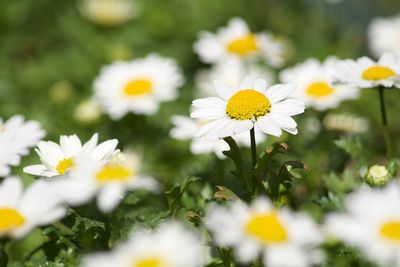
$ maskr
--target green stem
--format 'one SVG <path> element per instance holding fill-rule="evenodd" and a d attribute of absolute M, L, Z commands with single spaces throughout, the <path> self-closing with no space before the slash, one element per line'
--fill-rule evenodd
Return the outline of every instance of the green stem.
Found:
<path fill-rule="evenodd" d="M 257 185 L 255 170 L 257 163 L 257 153 L 256 146 L 255 133 L 254 126 L 250 131 L 251 150 L 252 158 L 252 193 L 254 197 L 256 190 L 256 183 Z"/>
<path fill-rule="evenodd" d="M 383 127 L 382 126 L 384 140 L 386 148 L 386 152 L 388 160 L 392 155 L 392 148 L 390 135 L 389 131 L 389 127 L 387 118 L 385 100 L 384 95 L 384 91 L 385 91 L 384 87 L 379 87 L 378 92 L 379 90 L 380 108 L 381 116 Z"/>
<path fill-rule="evenodd" d="M 5 250 L 6 242 L 7 244 L 8 240 L 7 238 L 0 238 L 0 267 L 6 267 L 8 264 L 8 256 Z"/>

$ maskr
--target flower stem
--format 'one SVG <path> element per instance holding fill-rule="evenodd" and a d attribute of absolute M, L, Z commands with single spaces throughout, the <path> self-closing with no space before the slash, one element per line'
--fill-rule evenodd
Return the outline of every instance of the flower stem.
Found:
<path fill-rule="evenodd" d="M 256 146 L 255 133 L 254 126 L 250 131 L 251 150 L 252 156 L 252 176 L 253 180 L 252 183 L 252 191 L 253 195 L 255 194 L 256 190 L 256 179 L 255 168 L 257 164 L 257 155 Z"/>
<path fill-rule="evenodd" d="M 379 91 L 380 105 L 381 116 L 383 127 L 382 126 L 384 140 L 386 148 L 387 159 L 388 158 L 390 158 L 392 154 L 392 150 L 391 141 L 388 125 L 388 121 L 387 119 L 385 102 L 384 93 L 385 90 L 384 87 L 379 87 Z"/>

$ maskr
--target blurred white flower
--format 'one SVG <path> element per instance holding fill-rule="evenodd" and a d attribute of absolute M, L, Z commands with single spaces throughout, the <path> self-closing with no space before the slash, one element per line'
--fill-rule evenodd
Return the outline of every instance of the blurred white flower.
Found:
<path fill-rule="evenodd" d="M 77 105 L 74 111 L 74 119 L 82 123 L 87 123 L 89 124 L 97 121 L 101 116 L 101 109 L 97 101 L 90 99 L 91 100 L 87 100 L 83 101 Z"/>
<path fill-rule="evenodd" d="M 198 267 L 202 266 L 203 247 L 198 234 L 187 229 L 179 223 L 175 222 L 164 223 L 155 230 L 151 232 L 143 230 L 135 231 L 128 240 L 121 244 L 117 245 L 113 251 L 106 253 L 101 253 L 90 255 L 83 260 L 82 267 Z"/>
<path fill-rule="evenodd" d="M 190 149 L 191 153 L 195 154 L 195 155 L 199 154 L 214 153 L 217 157 L 221 159 L 225 158 L 222 152 L 229 150 L 228 144 L 224 141 L 220 139 L 214 140 L 207 140 L 206 137 L 197 137 L 196 135 L 199 130 L 204 123 L 202 121 L 189 118 L 189 117 L 179 115 L 175 115 L 170 118 L 175 128 L 171 128 L 170 135 L 171 137 L 180 140 L 191 140 Z M 232 138 L 236 141 L 238 145 L 249 147 L 251 146 L 249 133 L 246 132 L 232 136 Z M 255 128 L 256 145 L 257 144 L 264 142 L 267 136 L 261 132 L 258 128 Z"/>
<path fill-rule="evenodd" d="M 361 57 L 355 61 L 350 59 L 346 60 L 338 61 L 332 69 L 332 77 L 336 83 L 343 84 L 360 88 L 375 88 L 380 86 L 389 87 L 395 86 L 400 88 L 400 58 L 394 54 L 386 53 L 381 56 L 377 62 L 367 57 Z"/>
<path fill-rule="evenodd" d="M 129 20 L 135 16 L 135 6 L 133 0 L 81 0 L 78 6 L 79 10 L 83 17 L 84 17 L 92 22 L 101 26 L 116 26 L 124 23 Z"/>
<path fill-rule="evenodd" d="M 336 85 L 332 84 L 332 80 L 330 74 L 332 67 L 337 60 L 338 59 L 332 57 L 327 59 L 322 63 L 315 59 L 309 59 L 304 62 L 293 67 L 286 69 L 280 73 L 280 80 L 284 83 L 293 83 L 297 84 L 297 89 L 292 96 L 304 102 L 306 107 L 312 107 L 320 111 L 330 108 L 336 108 L 343 100 L 356 99 L 359 94 L 359 89 L 345 85 Z"/>
<path fill-rule="evenodd" d="M 385 53 L 391 53 L 400 54 L 400 15 L 395 17 L 383 18 L 376 18 L 372 20 L 369 26 L 368 30 L 368 34 L 369 46 L 371 51 L 374 55 L 378 57 Z"/>
<path fill-rule="evenodd" d="M 183 77 L 175 61 L 155 54 L 152 54 L 142 59 L 138 59 L 131 61 L 118 61 L 108 66 L 102 68 L 100 75 L 95 79 L 94 84 L 95 95 L 104 110 L 112 119 L 117 120 L 130 112 L 137 114 L 142 114 L 151 115 L 158 111 L 160 102 L 171 101 L 177 98 L 178 94 L 177 88 L 183 84 Z"/>
<path fill-rule="evenodd" d="M 256 59 L 260 58 L 265 60 L 269 65 L 276 67 L 282 66 L 284 62 L 284 56 L 287 50 L 285 45 L 279 41 L 269 32 L 264 32 L 256 34 L 251 32 L 244 20 L 240 18 L 232 18 L 228 23 L 228 25 L 219 29 L 216 34 L 209 32 L 201 32 L 199 35 L 199 39 L 194 45 L 194 50 L 200 57 L 203 62 L 208 63 L 215 63 L 222 62 L 230 58 L 249 59 Z"/>
<path fill-rule="evenodd" d="M 70 205 L 81 205 L 91 200 L 97 194 L 97 203 L 100 210 L 104 212 L 109 212 L 115 208 L 122 200 L 126 191 L 134 189 L 142 189 L 154 191 L 158 189 L 159 185 L 153 178 L 140 173 L 140 161 L 138 156 L 131 153 L 128 158 L 118 152 L 114 157 L 107 161 L 94 161 L 82 156 L 76 159 L 76 163 L 67 176 L 60 177 L 53 182 L 54 191 L 57 192 L 61 199 Z"/>
<path fill-rule="evenodd" d="M 232 58 L 212 66 L 211 69 L 204 69 L 197 72 L 195 79 L 196 87 L 198 90 L 197 96 L 201 97 L 216 96 L 215 89 L 213 83 L 214 80 L 220 80 L 229 87 L 232 87 L 236 85 L 241 83 L 246 76 L 250 76 L 254 79 L 261 77 L 267 81 L 267 84 L 272 84 L 274 79 L 272 73 L 267 69 L 257 65 L 253 64 L 247 64 L 235 58 Z"/>
<path fill-rule="evenodd" d="M 368 172 L 366 176 L 366 181 L 371 184 L 374 185 L 383 185 L 387 182 L 388 182 L 391 177 L 391 175 L 389 171 L 385 166 L 381 165 L 373 165 L 368 171 Z"/>
<path fill-rule="evenodd" d="M 0 185 L 0 237 L 5 236 L 20 238 L 29 233 L 34 227 L 41 226 L 57 221 L 66 215 L 66 208 L 61 206 L 58 196 L 53 192 L 48 184 L 44 180 L 39 180 L 30 185 L 24 192 L 23 183 L 19 177 L 7 177 Z"/>
<path fill-rule="evenodd" d="M 264 198 L 256 198 L 249 207 L 244 202 L 238 201 L 231 203 L 228 207 L 218 206 L 214 206 L 209 210 L 205 220 L 206 226 L 212 233 L 218 245 L 233 247 L 237 259 L 242 263 L 249 263 L 258 258 L 259 253 L 263 254 L 263 262 L 264 266 L 270 266 L 281 267 L 285 266 L 298 267 L 310 266 L 317 261 L 316 252 L 312 247 L 319 244 L 323 239 L 315 224 L 312 219 L 303 214 L 296 214 L 286 209 L 276 210 L 270 201 Z"/>
<path fill-rule="evenodd" d="M 327 115 L 326 115 L 323 120 L 323 124 L 326 129 L 333 130 L 342 131 L 350 133 L 361 133 L 365 132 L 369 129 L 369 125 L 367 119 L 355 115 L 345 114 L 337 114 L 331 113 Z"/>
<path fill-rule="evenodd" d="M 248 76 L 238 87 L 229 87 L 217 79 L 214 83 L 218 97 L 211 97 L 194 100 L 192 104 L 193 110 L 190 116 L 193 118 L 208 121 L 199 130 L 197 136 L 204 136 L 209 140 L 217 139 L 235 135 L 248 131 L 254 127 L 267 134 L 278 136 L 282 135 L 282 129 L 292 134 L 297 134 L 297 123 L 290 117 L 304 112 L 304 104 L 300 101 L 289 99 L 285 99 L 295 91 L 296 87 L 292 84 L 278 84 L 268 88 L 265 80 L 261 79 L 254 80 Z"/>
<path fill-rule="evenodd" d="M 16 115 L 4 122 L 1 117 L 0 119 L 0 176 L 6 176 L 10 174 L 10 166 L 15 166 L 19 165 L 21 156 L 27 155 L 29 152 L 29 148 L 36 146 L 39 141 L 45 136 L 45 131 L 41 127 L 39 123 L 35 121 L 25 121 L 23 116 L 19 115 Z"/>
<path fill-rule="evenodd" d="M 98 145 L 98 134 L 96 133 L 83 145 L 78 137 L 74 135 L 67 136 L 63 135 L 60 138 L 60 144 L 50 141 L 43 141 L 39 142 L 38 147 L 35 151 L 39 156 L 42 164 L 27 166 L 22 170 L 26 173 L 39 176 L 50 177 L 66 174 L 75 164 L 75 159 L 79 156 L 83 156 L 96 161 L 107 160 L 117 153 L 116 147 L 118 143 L 117 139 L 108 140 Z"/>
<path fill-rule="evenodd" d="M 393 183 L 383 188 L 378 188 L 372 189 L 368 187 L 364 187 L 353 193 L 348 196 L 345 201 L 345 208 L 347 212 L 343 214 L 332 214 L 327 217 L 326 222 L 326 227 L 327 233 L 342 240 L 347 244 L 359 248 L 366 256 L 380 264 L 390 266 L 400 266 L 400 201 L 400 188 L 398 183 Z"/>

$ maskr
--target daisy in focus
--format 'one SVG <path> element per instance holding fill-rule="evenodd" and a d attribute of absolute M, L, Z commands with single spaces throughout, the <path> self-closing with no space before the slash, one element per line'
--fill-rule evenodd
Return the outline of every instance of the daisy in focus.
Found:
<path fill-rule="evenodd" d="M 212 233 L 217 243 L 223 246 L 233 247 L 237 259 L 242 263 L 250 263 L 259 257 L 259 253 L 263 255 L 262 261 L 265 266 L 284 266 L 299 267 L 310 266 L 320 260 L 314 247 L 323 241 L 322 236 L 319 232 L 315 223 L 308 216 L 300 214 L 294 214 L 286 209 L 276 210 L 270 201 L 264 198 L 258 198 L 249 206 L 240 201 L 233 202 L 227 207 L 215 206 L 210 209 L 206 218 L 206 226 Z"/>
<path fill-rule="evenodd" d="M 190 116 L 193 118 L 207 121 L 207 123 L 200 128 L 197 136 L 205 136 L 208 140 L 219 139 L 229 136 L 237 135 L 250 130 L 254 127 L 259 129 L 262 132 L 276 136 L 280 136 L 283 130 L 293 134 L 297 134 L 297 123 L 290 117 L 304 112 L 304 104 L 300 101 L 292 99 L 287 99 L 296 89 L 295 85 L 291 84 L 278 84 L 268 88 L 265 80 L 261 79 L 254 80 L 248 76 L 238 87 L 231 88 L 218 80 L 214 82 L 215 87 L 218 97 L 211 97 L 194 100 L 192 104 L 193 110 Z"/>
<path fill-rule="evenodd" d="M 201 127 L 205 123 L 201 121 L 189 118 L 189 117 L 179 115 L 175 115 L 171 117 L 171 121 L 174 126 L 170 132 L 170 136 L 175 139 L 180 140 L 191 140 L 190 146 L 190 150 L 192 154 L 196 155 L 201 154 L 214 153 L 218 158 L 223 159 L 225 158 L 225 155 L 221 152 L 229 150 L 229 145 L 224 141 L 220 139 L 214 140 L 208 140 L 204 137 L 196 137 L 197 133 Z M 247 133 L 242 133 L 231 137 L 236 141 L 236 143 L 240 146 L 250 147 L 251 145 L 249 137 Z M 257 129 L 255 132 L 256 143 L 258 144 L 264 142 L 266 139 L 266 135 Z"/>
<path fill-rule="evenodd" d="M 275 37 L 270 32 L 264 32 L 256 34 L 250 31 L 249 27 L 243 19 L 239 18 L 232 18 L 228 23 L 228 25 L 219 29 L 216 34 L 209 32 L 200 32 L 199 39 L 194 45 L 194 50 L 200 57 L 203 62 L 208 63 L 215 63 L 222 62 L 230 58 L 237 58 L 242 60 L 253 59 L 264 59 L 270 66 L 279 67 L 283 65 L 286 48 L 282 42 L 277 41 Z"/>
<path fill-rule="evenodd" d="M 400 191 L 398 183 L 392 183 L 384 188 L 377 188 L 373 189 L 365 187 L 349 195 L 345 201 L 345 208 L 347 212 L 343 214 L 332 214 L 327 217 L 326 222 L 326 229 L 329 234 L 342 240 L 347 244 L 358 248 L 367 256 L 380 264 L 391 266 L 400 266 L 400 209 L 399 205 L 400 201 Z"/>
<path fill-rule="evenodd" d="M 116 139 L 109 140 L 102 143 L 98 144 L 98 135 L 96 132 L 83 146 L 80 140 L 76 135 L 65 136 L 63 134 L 60 138 L 60 145 L 52 141 L 43 141 L 39 142 L 36 152 L 40 158 L 41 164 L 28 166 L 23 169 L 25 173 L 46 177 L 51 177 L 66 174 L 75 164 L 75 160 L 79 155 L 95 161 L 100 161 L 109 159 L 119 151 L 115 149 L 118 143 Z"/>
<path fill-rule="evenodd" d="M 39 141 L 45 136 L 45 131 L 41 127 L 39 123 L 35 121 L 25 121 L 23 116 L 19 115 L 15 115 L 4 122 L 0 117 L 0 148 L 1 146 L 0 155 L 0 176 L 6 176 L 10 174 L 10 166 L 15 166 L 19 165 L 21 156 L 27 155 L 29 152 L 29 148 L 36 146 Z"/>
<path fill-rule="evenodd" d="M 177 98 L 178 94 L 177 90 L 183 83 L 183 77 L 175 61 L 155 54 L 152 54 L 142 59 L 138 59 L 131 61 L 118 61 L 108 66 L 102 68 L 100 75 L 95 79 L 94 84 L 95 96 L 106 113 L 114 120 L 118 120 L 128 113 L 151 115 L 157 112 L 159 108 L 160 102 L 171 101 Z"/>
<path fill-rule="evenodd" d="M 399 78 L 400 72 L 400 58 L 394 54 L 386 53 L 381 56 L 377 62 L 367 57 L 361 57 L 355 61 L 350 59 L 341 61 L 338 62 L 333 69 L 332 76 L 335 82 L 335 83 L 344 84 L 360 88 L 392 87 L 394 86 L 400 88 L 400 82 Z"/>
<path fill-rule="evenodd" d="M 37 181 L 32 184 L 24 191 L 22 180 L 18 177 L 7 177 L 0 185 L 0 237 L 9 236 L 11 237 L 20 238 L 29 233 L 35 227 L 49 224 L 58 220 L 66 215 L 66 208 L 61 206 L 57 195 L 51 190 L 49 185 L 45 181 L 41 180 Z"/>
<path fill-rule="evenodd" d="M 315 59 L 309 59 L 304 62 L 293 67 L 285 70 L 280 73 L 280 80 L 284 83 L 294 83 L 298 86 L 293 96 L 298 99 L 304 102 L 306 107 L 312 107 L 320 111 L 330 108 L 336 108 L 343 100 L 356 99 L 359 94 L 359 89 L 345 85 L 334 85 L 330 76 L 331 70 L 337 60 L 334 58 L 328 58 L 322 63 Z"/>
<path fill-rule="evenodd" d="M 369 26 L 368 31 L 369 46 L 374 55 L 378 57 L 385 53 L 394 53 L 400 55 L 400 15 L 395 17 L 383 18 L 377 18 L 373 19 Z"/>
<path fill-rule="evenodd" d="M 122 24 L 130 19 L 135 16 L 135 7 L 132 1 L 128 0 L 82 0 L 79 6 L 79 11 L 81 12 L 82 16 L 96 24 L 103 26 L 116 26 Z"/>
<path fill-rule="evenodd" d="M 153 191 L 157 191 L 159 186 L 155 179 L 140 173 L 140 160 L 137 154 L 131 153 L 119 153 L 108 161 L 96 161 L 90 160 L 84 157 L 78 158 L 76 164 L 67 177 L 62 177 L 58 180 L 55 180 L 53 184 L 54 189 L 63 201 L 72 206 L 86 203 L 92 199 L 97 194 L 97 205 L 102 212 L 109 212 L 115 208 L 122 200 L 127 190 L 142 189 Z"/>
<path fill-rule="evenodd" d="M 180 224 L 175 222 L 168 222 L 163 224 L 153 231 L 140 230 L 133 233 L 129 239 L 125 242 L 116 246 L 114 250 L 108 253 L 101 253 L 90 255 L 83 260 L 82 267 L 173 267 L 197 267 L 202 266 L 202 259 L 203 251 L 200 239 L 198 235 Z"/>
<path fill-rule="evenodd" d="M 214 65 L 209 69 L 205 70 L 205 69 L 198 71 L 195 78 L 196 86 L 198 93 L 199 97 L 204 97 L 215 96 L 215 90 L 212 81 L 219 80 L 229 87 L 232 87 L 236 85 L 241 83 L 246 76 L 249 76 L 253 78 L 262 77 L 267 81 L 267 84 L 272 84 L 274 80 L 273 75 L 271 71 L 255 64 L 247 64 L 238 59 L 232 58 L 218 64 Z"/>

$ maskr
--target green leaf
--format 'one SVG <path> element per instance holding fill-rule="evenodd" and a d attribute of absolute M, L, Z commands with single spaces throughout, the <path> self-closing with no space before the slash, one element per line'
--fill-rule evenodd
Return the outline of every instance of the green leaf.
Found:
<path fill-rule="evenodd" d="M 223 140 L 229 145 L 230 149 L 229 151 L 223 151 L 223 154 L 232 159 L 234 163 L 236 168 L 236 172 L 232 173 L 241 180 L 244 184 L 247 192 L 251 192 L 250 180 L 245 169 L 244 162 L 239 148 L 235 141 L 232 137 L 227 137 Z"/>
<path fill-rule="evenodd" d="M 337 140 L 335 141 L 336 147 L 337 146 L 342 149 L 354 159 L 365 162 L 369 156 L 369 155 L 368 151 L 364 149 L 363 145 L 359 137 L 348 137 L 344 136 Z"/>
<path fill-rule="evenodd" d="M 270 147 L 266 148 L 263 155 L 259 161 L 256 167 L 255 174 L 258 178 L 259 176 L 263 170 L 265 170 L 268 165 L 270 161 L 275 155 L 280 154 L 286 154 L 289 148 L 288 144 L 282 143 L 275 143 Z"/>
<path fill-rule="evenodd" d="M 235 193 L 234 193 L 229 189 L 223 186 L 217 186 L 218 190 L 214 195 L 214 198 L 219 201 L 221 201 L 225 200 L 230 201 L 238 199 L 238 198 Z"/>

